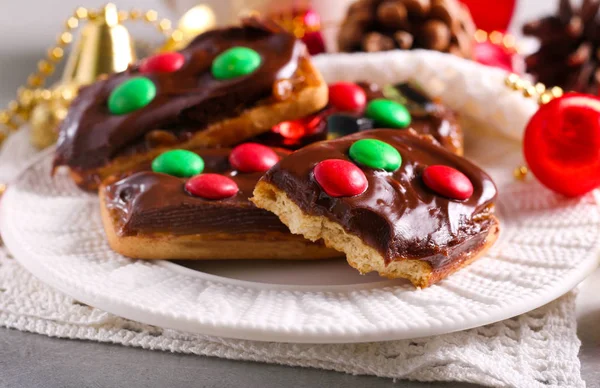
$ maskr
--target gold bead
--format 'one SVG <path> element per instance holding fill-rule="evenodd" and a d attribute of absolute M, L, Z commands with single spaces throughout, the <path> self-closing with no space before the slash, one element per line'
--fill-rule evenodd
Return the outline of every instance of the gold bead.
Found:
<path fill-rule="evenodd" d="M 478 30 L 476 31 L 475 32 L 475 41 L 479 43 L 482 43 L 486 41 L 487 39 L 487 32 L 483 30 Z"/>
<path fill-rule="evenodd" d="M 52 96 L 52 92 L 50 90 L 46 89 L 37 89 L 33 91 L 33 99 L 38 102 L 42 101 L 46 101 L 50 100 Z"/>
<path fill-rule="evenodd" d="M 45 60 L 42 60 L 38 62 L 37 66 L 39 71 L 45 75 L 47 75 L 52 74 L 55 68 L 54 65 L 49 62 Z"/>
<path fill-rule="evenodd" d="M 41 76 L 32 74 L 32 75 L 29 76 L 27 80 L 27 84 L 32 87 L 40 87 L 44 82 L 43 78 Z"/>
<path fill-rule="evenodd" d="M 519 166 L 515 168 L 513 172 L 513 176 L 518 180 L 523 180 L 527 177 L 528 173 L 528 168 L 525 166 Z"/>
<path fill-rule="evenodd" d="M 553 87 L 550 91 L 552 95 L 553 96 L 557 98 L 562 96 L 564 94 L 563 90 L 559 87 Z"/>
<path fill-rule="evenodd" d="M 67 88 L 62 90 L 61 89 L 60 96 L 63 100 L 68 102 L 69 101 L 73 100 L 76 94 L 74 90 L 70 88 Z"/>
<path fill-rule="evenodd" d="M 27 89 L 22 87 L 20 88 L 19 88 L 17 92 L 19 103 L 24 106 L 27 106 L 31 105 L 33 97 L 33 92 L 29 89 Z"/>
<path fill-rule="evenodd" d="M 525 97 L 532 97 L 537 94 L 536 89 L 533 85 L 529 85 L 524 87 L 523 93 Z"/>
<path fill-rule="evenodd" d="M 159 30 L 163 32 L 171 29 L 171 21 L 167 19 L 162 19 L 159 23 L 158 28 L 159 26 Z"/>
<path fill-rule="evenodd" d="M 60 89 L 55 89 L 51 91 L 51 98 L 54 102 L 55 101 L 62 99 L 62 94 Z"/>
<path fill-rule="evenodd" d="M 80 7 L 76 9 L 74 13 L 74 16 L 80 19 L 86 19 L 88 16 L 88 11 L 87 9 L 83 7 Z"/>
<path fill-rule="evenodd" d="M 69 32 L 62 32 L 64 33 L 60 34 L 57 41 L 59 45 L 66 45 L 71 43 L 73 38 L 73 35 Z"/>
<path fill-rule="evenodd" d="M 144 16 L 144 19 L 149 22 L 155 22 L 158 18 L 158 13 L 154 10 L 150 10 L 146 12 Z"/>
<path fill-rule="evenodd" d="M 42 89 L 40 95 L 41 100 L 47 101 L 51 100 L 52 96 L 52 92 L 51 91 L 47 89 Z"/>
<path fill-rule="evenodd" d="M 539 94 L 541 94 L 545 92 L 546 90 L 546 86 L 544 84 L 540 83 L 536 83 L 535 86 L 536 92 Z"/>
<path fill-rule="evenodd" d="M 549 102 L 553 99 L 553 97 L 550 93 L 546 92 L 542 94 L 541 94 L 539 99 L 539 103 L 543 105 L 543 104 L 547 104 Z"/>
<path fill-rule="evenodd" d="M 79 20 L 75 17 L 71 17 L 67 19 L 66 23 L 66 27 L 70 29 L 74 29 L 78 27 L 79 23 Z"/>
<path fill-rule="evenodd" d="M 48 54 L 48 56 L 49 60 L 53 61 L 57 61 L 61 59 L 64 55 L 64 51 L 62 48 L 58 47 L 56 47 L 49 49 Z"/>
<path fill-rule="evenodd" d="M 141 16 L 141 11 L 140 11 L 136 9 L 131 9 L 129 13 L 129 16 L 131 20 L 136 20 L 140 18 Z"/>
<path fill-rule="evenodd" d="M 489 39 L 492 43 L 497 45 L 501 44 L 503 39 L 503 35 L 501 32 L 497 31 L 492 31 L 489 35 Z"/>
<path fill-rule="evenodd" d="M 503 36 L 502 43 L 506 49 L 513 49 L 516 45 L 516 39 L 513 35 L 507 34 Z"/>
<path fill-rule="evenodd" d="M 1 132 L 0 133 L 0 145 L 5 141 L 8 135 L 3 131 Z M 4 193 L 6 189 L 6 185 L 4 184 L 0 184 L 0 196 Z"/>
<path fill-rule="evenodd" d="M 488 37 L 488 35 L 486 31 L 479 29 L 475 32 L 474 38 L 478 43 L 482 43 L 486 41 Z"/>
<path fill-rule="evenodd" d="M 512 73 L 508 75 L 505 80 L 505 84 L 509 87 L 513 88 L 514 90 L 514 86 L 520 79 L 520 77 L 516 74 Z"/>
<path fill-rule="evenodd" d="M 8 111 L 0 111 L 0 124 L 6 125 L 10 120 L 11 116 Z"/>
<path fill-rule="evenodd" d="M 120 23 L 125 21 L 128 20 L 129 16 L 129 14 L 127 11 L 123 10 L 119 10 L 118 13 L 118 20 Z"/>
<path fill-rule="evenodd" d="M 183 32 L 180 30 L 177 29 L 172 32 L 171 37 L 170 37 L 173 42 L 179 42 L 183 40 L 184 36 Z"/>

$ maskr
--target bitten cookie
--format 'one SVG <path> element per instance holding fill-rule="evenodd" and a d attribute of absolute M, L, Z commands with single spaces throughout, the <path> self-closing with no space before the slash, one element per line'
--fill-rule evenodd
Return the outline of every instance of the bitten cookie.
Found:
<path fill-rule="evenodd" d="M 430 136 L 420 136 L 411 130 L 372 130 L 308 146 L 287 157 L 268 171 L 256 186 L 252 200 L 258 206 L 274 213 L 294 233 L 300 234 L 312 241 L 323 240 L 326 245 L 346 254 L 349 264 L 363 273 L 376 271 L 382 276 L 393 278 L 408 278 L 416 287 L 428 287 L 480 257 L 498 239 L 499 223 L 494 214 L 494 202 L 497 194 L 495 185 L 487 174 L 467 160 L 442 148 Z"/>
<path fill-rule="evenodd" d="M 85 189 L 95 189 L 105 177 L 126 171 L 146 160 L 150 160 L 167 149 L 212 146 L 232 146 L 266 131 L 279 122 L 303 117 L 324 107 L 327 103 L 327 86 L 313 66 L 303 43 L 273 23 L 252 18 L 243 21 L 242 26 L 209 31 L 199 36 L 180 52 L 160 54 L 132 66 L 124 72 L 113 75 L 81 89 L 60 129 L 54 166 L 67 166 L 77 184 Z"/>
<path fill-rule="evenodd" d="M 275 215 L 255 206 L 248 199 L 260 177 L 283 156 L 288 155 L 289 151 L 277 150 L 254 143 L 245 143 L 233 149 L 205 149 L 194 152 L 183 150 L 173 150 L 162 154 L 153 161 L 151 171 L 149 165 L 140 165 L 135 169 L 142 170 L 128 177 L 105 182 L 100 188 L 101 213 L 108 241 L 113 250 L 128 257 L 140 259 L 312 259 L 340 257 L 340 252 L 325 247 L 323 243 L 313 243 L 300 236 L 291 234 Z"/>

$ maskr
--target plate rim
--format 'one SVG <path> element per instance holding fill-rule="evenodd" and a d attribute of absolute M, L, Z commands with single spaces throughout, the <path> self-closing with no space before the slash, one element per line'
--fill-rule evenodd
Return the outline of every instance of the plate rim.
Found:
<path fill-rule="evenodd" d="M 514 305 L 491 306 L 472 317 L 466 325 L 460 320 L 406 330 L 390 328 L 373 327 L 356 332 L 349 331 L 335 332 L 304 331 L 284 330 L 273 331 L 268 325 L 256 326 L 243 321 L 232 323 L 222 323 L 218 326 L 213 323 L 178 319 L 177 317 L 137 308 L 135 303 L 128 304 L 126 300 L 117 300 L 113 297 L 101 294 L 98 290 L 91 291 L 81 287 L 76 287 L 44 271 L 27 247 L 19 245 L 18 238 L 13 233 L 7 213 L 8 204 L 15 193 L 14 185 L 18 183 L 33 166 L 45 159 L 52 150 L 52 148 L 41 153 L 30 161 L 8 187 L 0 201 L 0 230 L 3 241 L 15 259 L 38 279 L 81 302 L 124 318 L 152 325 L 191 333 L 246 340 L 294 343 L 358 343 L 410 339 L 444 334 L 478 327 L 514 317 L 538 308 L 560 297 L 575 287 L 597 268 L 600 263 L 600 244 L 596 243 L 592 252 L 575 268 L 569 271 L 570 276 L 560 283 L 560 288 L 555 284 L 543 293 L 538 293 Z M 382 286 L 380 282 L 353 285 L 330 286 L 333 287 L 353 288 L 352 291 L 364 289 L 380 288 L 396 288 L 400 286 Z M 238 283 L 255 283 L 242 280 L 221 277 L 217 275 L 207 274 L 212 277 L 217 277 L 219 281 L 242 286 Z M 600 198 L 597 189 L 593 194 L 596 199 Z M 313 289 L 323 286 L 305 286 Z M 153 265 L 165 265 L 153 261 Z M 323 290 L 332 291 L 344 292 L 343 290 Z"/>

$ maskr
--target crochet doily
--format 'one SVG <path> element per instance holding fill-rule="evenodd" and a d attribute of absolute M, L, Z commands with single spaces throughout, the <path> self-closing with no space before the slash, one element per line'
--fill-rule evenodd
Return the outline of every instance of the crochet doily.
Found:
<path fill-rule="evenodd" d="M 530 313 L 480 328 L 422 339 L 375 343 L 328 345 L 287 344 L 225 339 L 186 333 L 135 323 L 84 305 L 44 285 L 26 272 L 2 248 L 0 259 L 0 325 L 61 337 L 90 339 L 156 349 L 336 370 L 351 373 L 431 381 L 463 381 L 495 386 L 544 387 L 555 386 L 584 387 L 580 377 L 577 355 L 580 344 L 575 334 L 574 295 L 570 294 Z M 547 290 L 569 270 L 575 268 L 577 261 L 596 248 L 595 237 L 599 222 L 595 196 L 591 195 L 579 200 L 561 200 L 532 181 L 514 187 L 513 197 L 530 193 L 525 201 L 507 201 L 502 211 L 520 215 L 515 223 L 519 228 L 502 236 L 503 241 L 517 242 L 519 251 L 493 250 L 487 259 L 453 276 L 447 283 L 461 294 L 460 284 L 468 277 L 474 277 L 485 283 L 486 276 L 491 275 L 504 282 L 513 297 L 506 303 L 518 303 L 519 298 L 526 297 L 531 284 L 544 284 Z M 496 71 L 484 71 L 469 63 L 460 63 L 435 54 L 428 61 L 422 53 L 411 57 L 394 53 L 390 55 L 375 55 L 362 58 L 339 55 L 326 66 L 322 57 L 315 60 L 328 80 L 357 79 L 357 62 L 361 73 L 378 82 L 394 82 L 411 75 L 436 95 L 443 97 L 449 105 L 494 126 L 497 131 L 514 138 L 519 137 L 528 116 L 534 109 L 530 102 L 506 91 L 501 87 L 503 74 Z M 10 159 L 11 170 L 17 166 L 15 154 L 25 148 L 15 135 L 0 158 L 0 180 L 9 167 L 2 162 Z M 492 147 L 480 152 L 477 160 L 493 162 L 506 151 L 501 147 Z M 492 293 L 485 295 L 471 313 L 476 315 L 500 289 L 480 283 L 481 289 Z M 440 60 L 455 64 L 440 70 L 428 65 Z M 62 194 L 73 187 L 63 181 L 53 194 Z M 561 229 L 561 237 L 544 229 L 546 225 Z M 66 229 L 76 227 L 77 217 L 64 222 Z M 105 249 L 94 243 L 86 247 L 97 253 Z M 551 266 L 540 265 L 540 256 L 551 260 Z M 473 104 L 474 100 L 490 101 L 493 96 L 494 104 Z M 509 172 L 498 179 L 500 184 L 511 178 Z M 511 275 L 517 267 L 523 274 L 516 279 Z M 39 166 L 38 172 L 47 172 L 47 166 Z M 462 299 L 473 297 L 473 293 L 466 293 Z M 533 213 L 537 215 L 536 219 L 525 217 Z M 453 82 L 440 83 L 441 77 Z M 585 232 L 573 224 L 575 219 Z M 47 219 L 40 217 L 42 227 Z M 131 274 L 121 273 L 125 280 Z M 514 163 L 511 157 L 506 164 Z"/>
<path fill-rule="evenodd" d="M 578 357 L 580 342 L 576 335 L 575 308 L 575 294 L 571 293 L 539 309 L 515 318 L 467 331 L 421 339 L 357 344 L 314 345 L 306 344 L 289 344 L 227 339 L 186 333 L 133 322 L 82 304 L 47 286 L 32 276 L 7 254 L 6 249 L 0 247 L 0 326 L 56 337 L 100 341 L 151 349 L 235 359 L 326 369 L 355 374 L 424 381 L 461 381 L 500 387 L 585 387 L 580 375 L 580 363 Z"/>

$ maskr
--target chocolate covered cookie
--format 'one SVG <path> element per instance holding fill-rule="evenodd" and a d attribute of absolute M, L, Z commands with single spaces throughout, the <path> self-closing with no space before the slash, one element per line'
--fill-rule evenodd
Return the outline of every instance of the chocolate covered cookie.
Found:
<path fill-rule="evenodd" d="M 199 36 L 180 52 L 157 55 L 132 66 L 124 72 L 113 75 L 81 89 L 60 129 L 54 166 L 67 166 L 76 182 L 84 188 L 93 189 L 106 177 L 126 171 L 146 160 L 150 160 L 167 149 L 212 146 L 231 146 L 264 132 L 282 121 L 303 117 L 324 107 L 327 102 L 327 86 L 311 63 L 303 43 L 274 24 L 251 18 L 243 21 L 242 26 L 209 31 Z"/>
<path fill-rule="evenodd" d="M 143 164 L 136 167 L 137 172 L 130 176 L 105 182 L 100 188 L 101 212 L 108 241 L 115 251 L 129 257 L 141 259 L 315 259 L 341 256 L 339 252 L 325 247 L 322 243 L 313 243 L 300 236 L 291 234 L 288 229 L 274 214 L 256 207 L 249 199 L 256 184 L 265 171 L 290 152 L 279 149 L 273 149 L 259 144 L 245 143 L 233 149 L 205 149 L 194 152 L 183 150 L 172 150 L 162 154 L 151 163 Z"/>
<path fill-rule="evenodd" d="M 377 271 L 380 275 L 391 278 L 408 278 L 416 287 L 428 287 L 478 258 L 493 244 L 499 233 L 499 223 L 493 212 L 497 191 L 492 179 L 483 171 L 465 159 L 442 148 L 429 136 L 419 136 L 412 130 L 372 130 L 308 146 L 285 158 L 269 170 L 256 186 L 252 200 L 258 206 L 274 213 L 294 233 L 300 234 L 312 241 L 323 240 L 326 245 L 346 254 L 348 262 L 362 273 Z"/>

